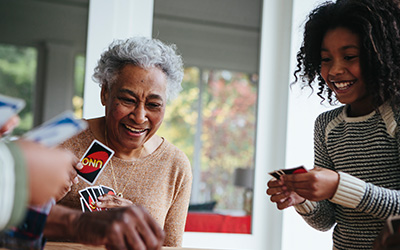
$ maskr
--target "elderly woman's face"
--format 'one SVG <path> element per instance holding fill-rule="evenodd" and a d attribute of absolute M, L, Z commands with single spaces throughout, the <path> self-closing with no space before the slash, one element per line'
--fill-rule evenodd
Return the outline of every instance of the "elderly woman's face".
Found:
<path fill-rule="evenodd" d="M 109 91 L 107 87 L 103 87 L 101 95 L 102 104 L 106 106 L 106 121 L 108 136 L 111 143 L 115 146 L 119 146 L 125 149 L 136 149 L 142 145 L 154 135 L 162 123 L 165 111 L 166 101 L 166 92 L 167 80 L 165 74 L 158 68 L 145 69 L 132 65 L 125 65 Z"/>

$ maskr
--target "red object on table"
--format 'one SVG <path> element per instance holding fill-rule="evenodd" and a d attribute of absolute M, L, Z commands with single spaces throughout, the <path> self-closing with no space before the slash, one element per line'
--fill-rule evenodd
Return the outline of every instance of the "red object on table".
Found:
<path fill-rule="evenodd" d="M 207 232 L 228 233 L 232 233 L 251 234 L 251 215 L 240 216 L 236 216 L 226 215 L 215 213 L 193 212 L 188 212 L 187 219 L 185 229 L 186 232 Z"/>

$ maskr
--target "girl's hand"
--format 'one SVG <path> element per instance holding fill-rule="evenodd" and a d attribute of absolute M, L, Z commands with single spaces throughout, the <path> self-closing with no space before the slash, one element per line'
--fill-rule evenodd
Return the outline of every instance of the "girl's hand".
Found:
<path fill-rule="evenodd" d="M 327 199 L 331 199 L 334 195 L 337 189 L 339 182 L 339 174 L 336 172 L 328 169 L 322 168 L 315 168 L 306 173 L 287 175 L 281 176 L 281 178 L 284 182 L 289 191 L 292 191 L 305 198 L 312 201 L 319 201 Z"/>
<path fill-rule="evenodd" d="M 115 195 L 105 194 L 103 195 L 98 197 L 98 202 L 96 203 L 96 207 L 104 209 L 132 206 L 133 204 L 131 201 L 121 197 Z"/>
<path fill-rule="evenodd" d="M 289 191 L 282 180 L 279 180 L 273 179 L 268 182 L 268 188 L 266 192 L 267 194 L 271 196 L 270 200 L 275 203 L 277 204 L 277 208 L 281 210 L 287 208 L 291 206 L 296 205 L 305 201 L 305 199 L 294 192 L 293 191 Z"/>

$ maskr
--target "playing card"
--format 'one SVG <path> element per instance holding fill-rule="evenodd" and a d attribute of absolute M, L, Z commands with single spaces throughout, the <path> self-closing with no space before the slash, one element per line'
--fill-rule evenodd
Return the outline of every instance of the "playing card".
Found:
<path fill-rule="evenodd" d="M 98 201 L 98 197 L 102 195 L 101 191 L 100 193 L 100 188 L 97 186 L 93 187 L 90 187 L 91 191 L 92 190 L 94 197 L 94 198 L 96 201 L 96 202 Z"/>
<path fill-rule="evenodd" d="M 85 181 L 91 185 L 93 185 L 115 152 L 97 140 L 94 140 L 89 147 L 83 156 L 80 160 L 83 166 L 83 168 L 77 171 L 78 175 Z"/>
<path fill-rule="evenodd" d="M 92 189 L 92 187 L 87 187 L 86 189 L 89 193 L 90 196 L 94 202 L 97 202 L 97 198 L 94 193 Z"/>
<path fill-rule="evenodd" d="M 388 222 L 389 232 L 392 234 L 396 233 L 400 233 L 400 216 L 398 215 L 394 215 L 396 216 L 391 216 L 388 218 Z"/>
<path fill-rule="evenodd" d="M 281 170 L 285 173 L 283 174 L 292 174 L 305 173 L 308 171 L 303 167 L 305 166 L 300 166 L 298 167 L 286 169 Z"/>
<path fill-rule="evenodd" d="M 280 179 L 280 176 L 284 174 L 283 171 L 279 170 L 275 170 L 277 171 L 270 172 L 269 174 L 277 179 Z"/>
<path fill-rule="evenodd" d="M 97 197 L 99 196 L 97 195 L 96 195 L 94 191 L 94 187 L 87 187 L 86 190 L 88 191 L 91 198 L 94 202 L 97 202 L 98 201 Z M 100 210 L 99 207 L 98 209 L 94 203 L 93 206 L 96 210 Z"/>
<path fill-rule="evenodd" d="M 280 176 L 288 174 L 296 174 L 301 173 L 305 173 L 308 171 L 303 167 L 305 166 L 299 166 L 299 167 L 284 169 L 277 170 L 269 173 L 271 175 L 277 179 L 280 179 Z"/>
<path fill-rule="evenodd" d="M 95 187 L 91 187 L 91 189 L 93 192 L 95 197 L 94 197 L 97 203 L 98 200 L 98 197 L 103 195 L 102 189 L 98 186 L 93 186 Z M 101 208 L 96 208 L 99 210 L 104 210 Z"/>
<path fill-rule="evenodd" d="M 81 196 L 81 197 L 85 203 L 85 204 L 90 211 L 91 212 L 95 210 L 96 210 L 95 202 L 93 198 L 91 196 L 88 190 L 86 188 L 79 191 L 78 191 Z"/>
<path fill-rule="evenodd" d="M 39 142 L 49 147 L 55 146 L 83 130 L 87 128 L 87 122 L 83 120 L 75 118 L 72 111 L 66 111 L 28 132 L 23 136 L 24 139 L 33 140 L 31 141 Z"/>
<path fill-rule="evenodd" d="M 84 198 L 82 197 L 80 197 L 80 201 L 83 213 L 84 212 L 91 212 L 90 208 L 84 200 Z"/>
<path fill-rule="evenodd" d="M 25 107 L 26 102 L 22 99 L 7 96 L 3 95 L 0 94 L 0 127 L 4 125 L 12 116 L 16 114 Z"/>
<path fill-rule="evenodd" d="M 100 185 L 101 190 L 102 188 L 103 194 L 107 194 L 114 195 L 116 194 L 114 190 L 111 188 L 106 186 Z"/>

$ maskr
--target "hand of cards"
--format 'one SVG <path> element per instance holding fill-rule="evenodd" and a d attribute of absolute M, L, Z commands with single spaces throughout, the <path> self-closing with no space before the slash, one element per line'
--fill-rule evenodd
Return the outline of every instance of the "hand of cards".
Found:
<path fill-rule="evenodd" d="M 107 194 L 115 195 L 115 191 L 113 189 L 106 186 L 101 185 L 99 186 L 88 187 L 79 191 L 80 196 L 80 201 L 83 212 L 87 212 L 100 211 L 104 209 L 98 208 L 96 206 L 96 202 L 98 202 L 98 197 Z"/>
<path fill-rule="evenodd" d="M 305 173 L 308 171 L 303 167 L 305 166 L 299 166 L 299 167 L 284 169 L 275 170 L 275 171 L 269 173 L 269 174 L 277 179 L 280 179 L 280 176 L 285 175 L 292 174 Z"/>

